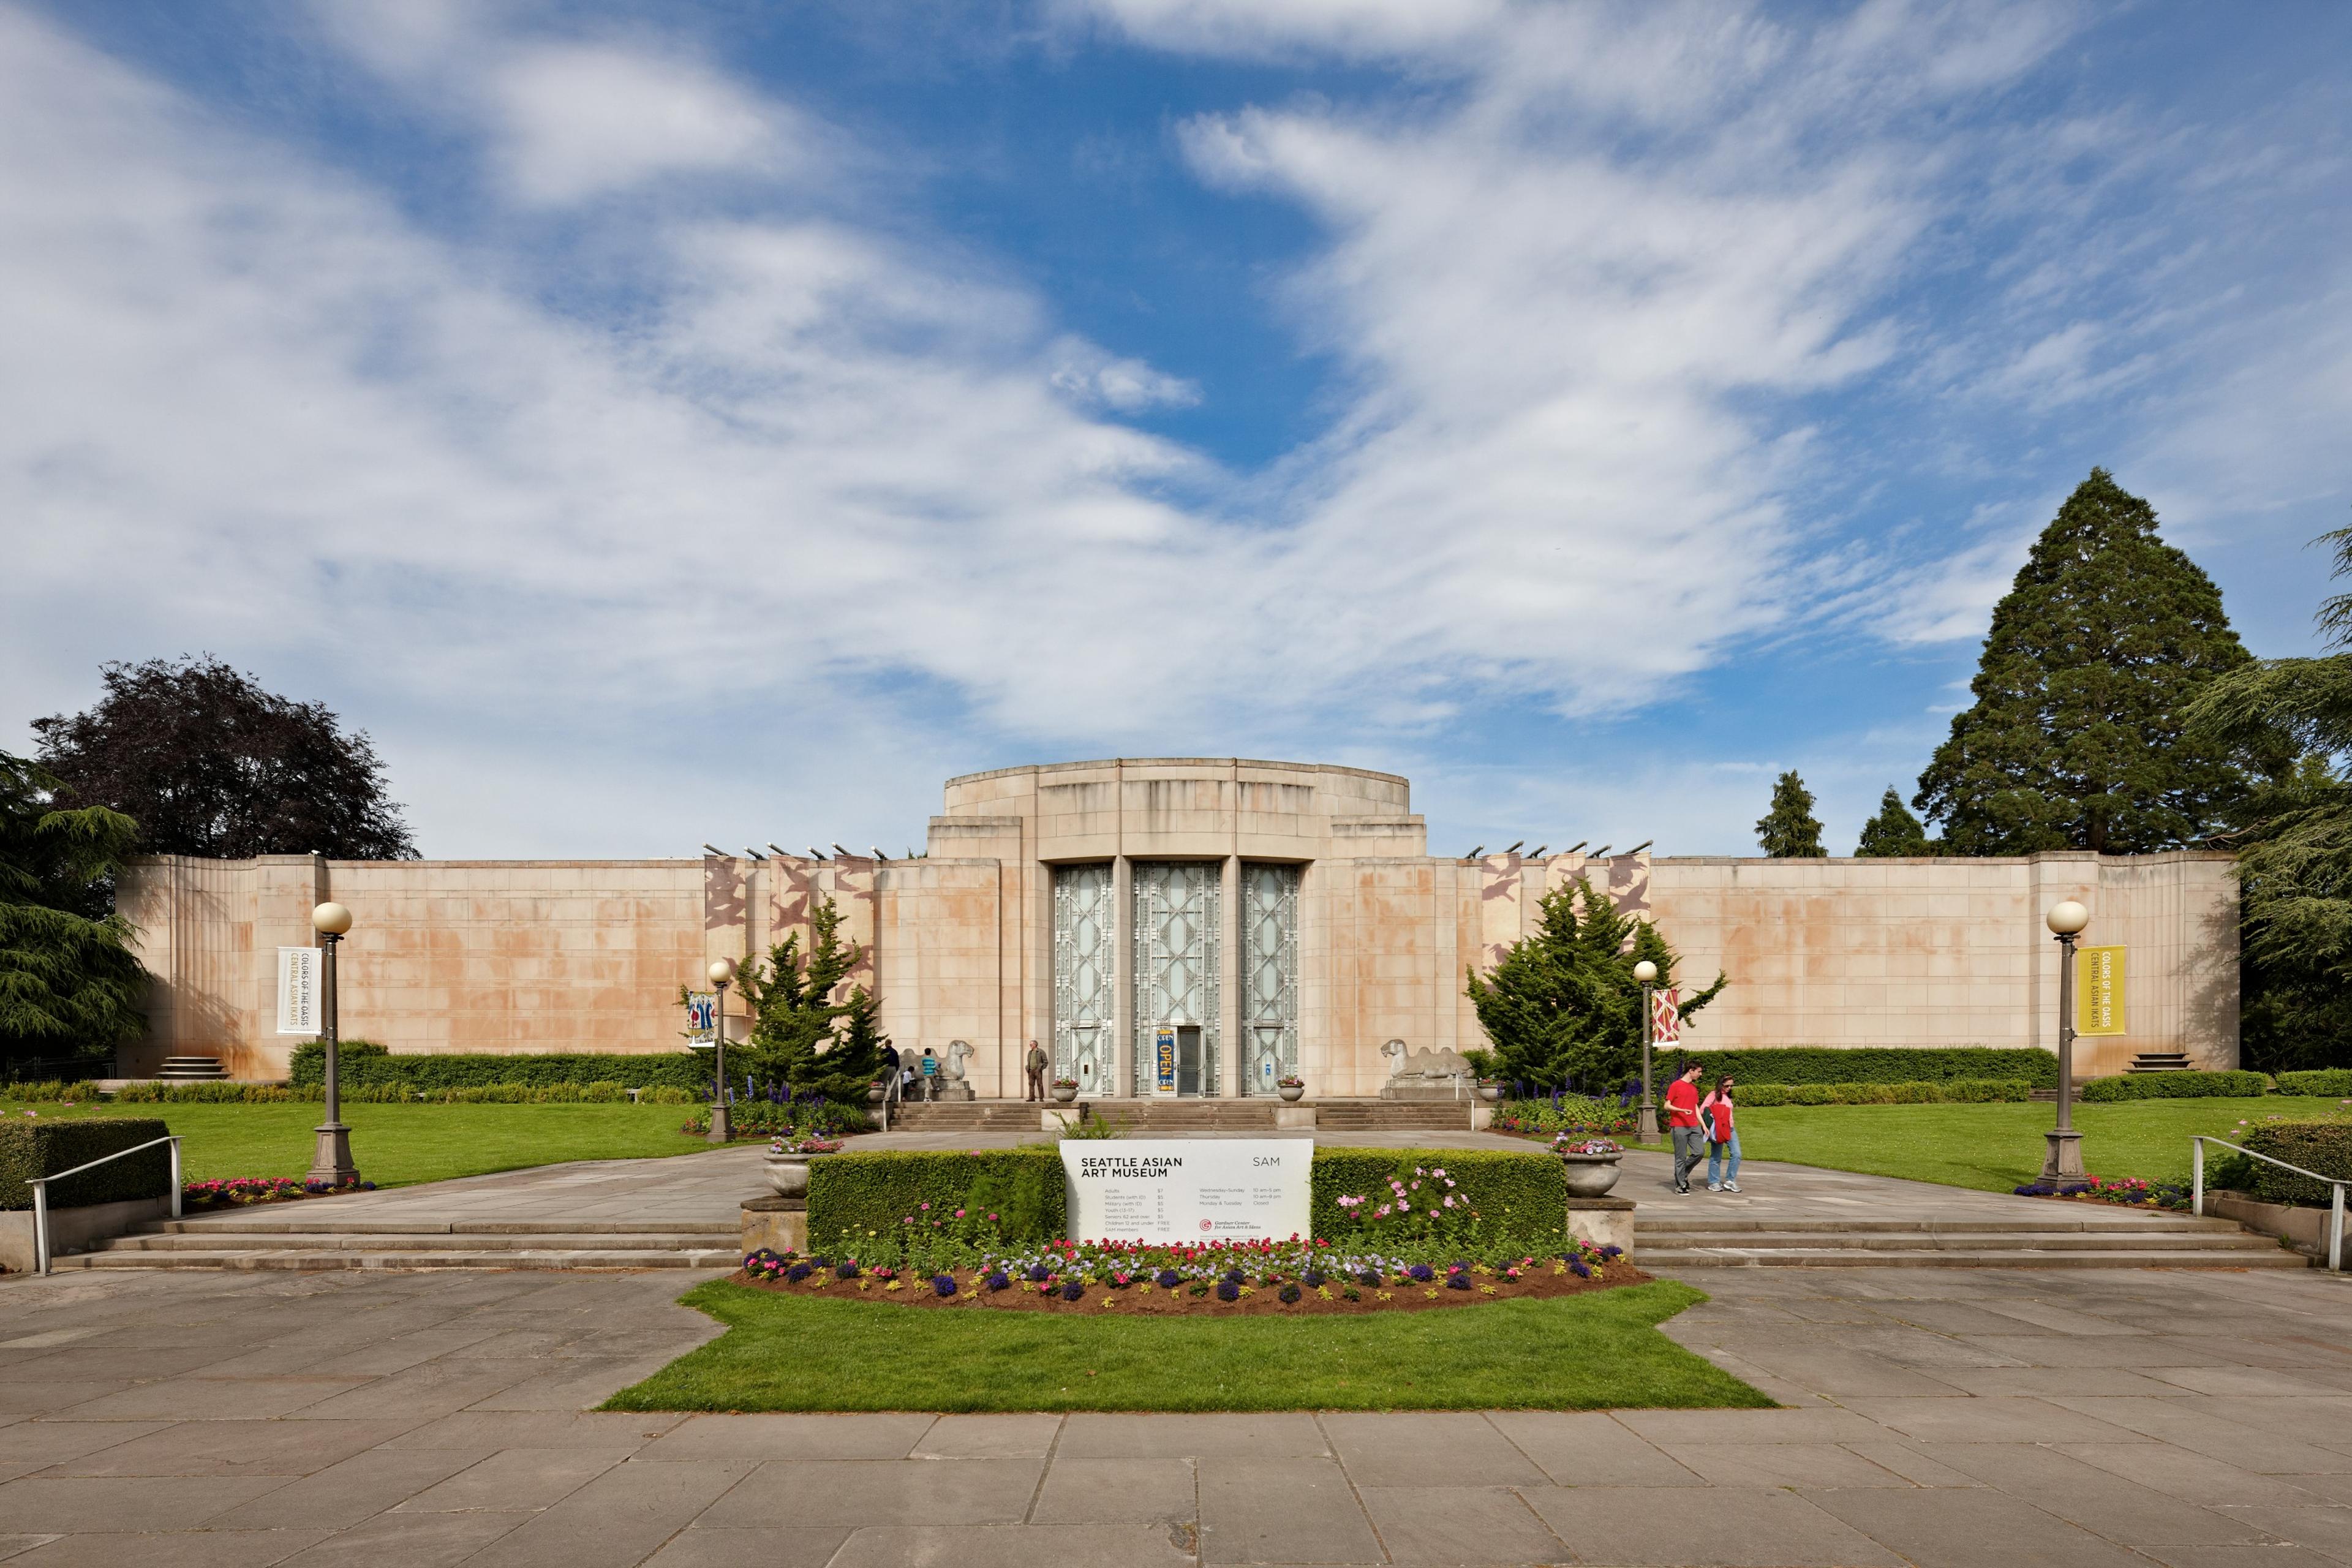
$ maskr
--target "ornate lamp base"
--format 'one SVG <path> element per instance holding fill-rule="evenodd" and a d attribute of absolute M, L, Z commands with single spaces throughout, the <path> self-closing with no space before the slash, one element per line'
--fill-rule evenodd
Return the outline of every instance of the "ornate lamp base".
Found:
<path fill-rule="evenodd" d="M 725 1143 L 730 1141 L 731 1133 L 729 1108 L 721 1103 L 713 1105 L 708 1141 L 717 1143 Z"/>
<path fill-rule="evenodd" d="M 1644 1142 L 1656 1141 L 1660 1135 L 1655 1108 L 1650 1105 L 1643 1105 L 1640 1109 L 1637 1120 L 1637 1139 Z"/>
<path fill-rule="evenodd" d="M 2080 1179 L 2084 1172 L 2080 1144 L 2080 1131 L 2053 1130 L 2045 1133 L 2047 1150 L 2042 1173 L 2042 1179 Z"/>
<path fill-rule="evenodd" d="M 320 1125 L 316 1130 L 313 1164 L 306 1176 L 306 1181 L 341 1186 L 356 1183 L 359 1178 L 350 1148 L 348 1126 L 337 1121 Z"/>

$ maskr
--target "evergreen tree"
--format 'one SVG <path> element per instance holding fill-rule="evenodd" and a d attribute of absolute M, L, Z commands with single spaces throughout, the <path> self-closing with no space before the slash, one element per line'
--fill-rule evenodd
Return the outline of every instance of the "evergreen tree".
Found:
<path fill-rule="evenodd" d="M 1671 985 L 1678 958 L 1654 923 L 1619 913 L 1581 878 L 1543 897 L 1537 931 L 1512 946 L 1487 978 L 1470 971 L 1466 990 L 1496 1058 L 1496 1077 L 1545 1089 L 1578 1085 L 1595 1092 L 1612 1089 L 1638 1069 L 1643 1025 L 1640 986 L 1633 969 L 1643 958 L 1658 964 L 1660 987 Z M 1680 1002 L 1685 1018 L 1702 1009 L 1727 983 L 1720 973 L 1710 987 Z"/>
<path fill-rule="evenodd" d="M 2188 726 L 2200 743 L 2247 754 L 2273 776 L 2253 792 L 2238 864 L 2242 890 L 2241 1038 L 2243 1065 L 2265 1071 L 2352 1065 L 2352 595 L 2336 595 L 2322 605 L 2318 625 L 2336 651 L 2324 656 L 2250 663 L 2213 679 L 2188 706 Z M 2352 529 L 2322 536 L 2336 552 L 2336 576 L 2352 575 Z"/>
<path fill-rule="evenodd" d="M 2217 587 L 2185 553 L 2159 541 L 2154 510 L 2095 468 L 2045 529 L 1993 616 L 1969 709 L 1957 716 L 1922 778 L 1914 803 L 1941 831 L 1947 853 L 2005 856 L 2070 847 L 2117 854 L 2151 852 L 2191 842 L 2241 819 L 2247 802 L 2248 774 L 2225 748 L 2183 735 L 2183 709 L 2215 677 L 2246 666 L 2250 658 L 2229 625 Z"/>
<path fill-rule="evenodd" d="M 60 782 L 30 763 L 0 751 L 0 1064 L 9 1059 L 94 1058 L 110 1054 L 144 1025 L 138 1005 L 146 975 L 130 946 L 131 927 L 110 911 L 106 887 L 138 831 L 131 819 L 98 805 L 65 810 L 55 804 Z"/>
<path fill-rule="evenodd" d="M 1812 814 L 1815 799 L 1794 769 L 1781 773 L 1776 782 L 1769 813 L 1755 825 L 1763 853 L 1771 858 L 1824 858 L 1826 853 L 1822 843 L 1822 826 Z"/>
<path fill-rule="evenodd" d="M 1891 785 L 1885 792 L 1878 813 L 1863 826 L 1855 854 L 1859 858 L 1914 858 L 1933 856 L 1937 851 L 1918 819 L 1906 808 L 1897 790 Z"/>
<path fill-rule="evenodd" d="M 833 996 L 863 955 L 859 945 L 840 937 L 841 914 L 830 900 L 820 899 L 810 912 L 810 942 L 804 954 L 798 931 L 772 948 L 767 963 L 745 963 L 737 981 L 753 1025 L 742 1053 L 745 1071 L 756 1081 L 782 1083 L 799 1097 L 821 1095 L 829 1100 L 863 1107 L 867 1089 L 880 1072 L 879 1052 L 887 1039 L 877 1031 L 876 1004 L 861 986 L 841 1002 Z"/>

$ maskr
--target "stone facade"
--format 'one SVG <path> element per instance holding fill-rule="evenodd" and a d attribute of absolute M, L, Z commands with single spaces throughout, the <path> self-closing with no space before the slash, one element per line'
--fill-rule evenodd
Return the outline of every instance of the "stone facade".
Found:
<path fill-rule="evenodd" d="M 1483 1040 L 1462 983 L 1534 926 L 1541 896 L 1585 876 L 1622 910 L 1659 919 L 1696 984 L 1724 968 L 1733 983 L 1687 1034 L 1697 1046 L 2054 1045 L 2057 958 L 2040 912 L 2068 895 L 2092 908 L 2087 942 L 2127 943 L 2129 1037 L 2082 1044 L 2086 1071 L 2118 1071 L 2134 1050 L 2180 1049 L 2205 1067 L 2237 1061 L 2236 897 L 2227 856 L 2191 853 L 2120 858 L 2066 852 L 2011 860 L 1794 860 L 1566 855 L 1431 858 L 1404 778 L 1350 768 L 1227 759 L 1131 759 L 998 770 L 950 781 L 923 857 L 570 862 L 331 862 L 296 856 L 233 862 L 155 858 L 128 869 L 120 894 L 157 980 L 148 1037 L 124 1064 L 136 1076 L 171 1054 L 219 1054 L 237 1077 L 279 1076 L 294 1040 L 274 1034 L 275 947 L 309 942 L 308 909 L 331 895 L 355 911 L 341 960 L 342 1030 L 402 1051 L 664 1050 L 681 1043 L 677 994 L 712 957 L 765 953 L 830 899 L 866 954 L 854 979 L 877 994 L 883 1026 L 905 1050 L 969 1041 L 978 1092 L 1017 1096 L 1025 1042 L 1044 1040 L 1066 1065 L 1085 1050 L 1100 1095 L 1153 1089 L 1160 1026 L 1195 1030 L 1202 1093 L 1264 1093 L 1275 1066 L 1296 1067 L 1319 1096 L 1374 1094 L 1386 1079 L 1383 1041 L 1459 1050 Z"/>

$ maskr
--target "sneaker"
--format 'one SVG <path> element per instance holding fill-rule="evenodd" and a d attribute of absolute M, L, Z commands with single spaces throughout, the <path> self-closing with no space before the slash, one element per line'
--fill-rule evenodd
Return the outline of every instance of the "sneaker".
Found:
<path fill-rule="evenodd" d="M 1736 1182 L 1725 1183 L 1722 1190 L 1736 1194 L 1742 1191 Z"/>
<path fill-rule="evenodd" d="M 1725 1190 L 1721 1183 L 1710 1182 L 1707 1185 L 1707 1190 L 1711 1193 L 1717 1193 Z"/>

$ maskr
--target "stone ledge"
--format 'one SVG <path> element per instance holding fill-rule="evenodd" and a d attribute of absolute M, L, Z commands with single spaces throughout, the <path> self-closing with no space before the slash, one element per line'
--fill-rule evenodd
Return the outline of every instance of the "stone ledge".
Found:
<path fill-rule="evenodd" d="M 2204 1200 L 2207 1212 L 2236 1222 L 2250 1230 L 2282 1239 L 2297 1250 L 2324 1263 L 2331 1213 L 2329 1208 L 2272 1203 L 2226 1190 L 2209 1190 Z M 2352 1254 L 2352 1222 L 2347 1222 L 2347 1254 Z"/>
<path fill-rule="evenodd" d="M 47 1210 L 49 1243 L 53 1259 L 67 1248 L 80 1249 L 93 1241 L 121 1236 L 141 1225 L 169 1217 L 173 1200 L 167 1195 Z M 28 1273 L 36 1265 L 35 1219 L 30 1208 L 0 1212 L 0 1268 Z"/>
<path fill-rule="evenodd" d="M 740 1252 L 747 1254 L 765 1247 L 779 1251 L 806 1252 L 808 1244 L 807 1199 L 770 1195 L 742 1201 L 740 1207 Z"/>
<path fill-rule="evenodd" d="M 1616 1246 L 1630 1257 L 1635 1253 L 1635 1201 L 1629 1198 L 1609 1195 L 1593 1196 L 1571 1196 L 1566 1200 L 1568 1233 L 1594 1247 Z"/>

